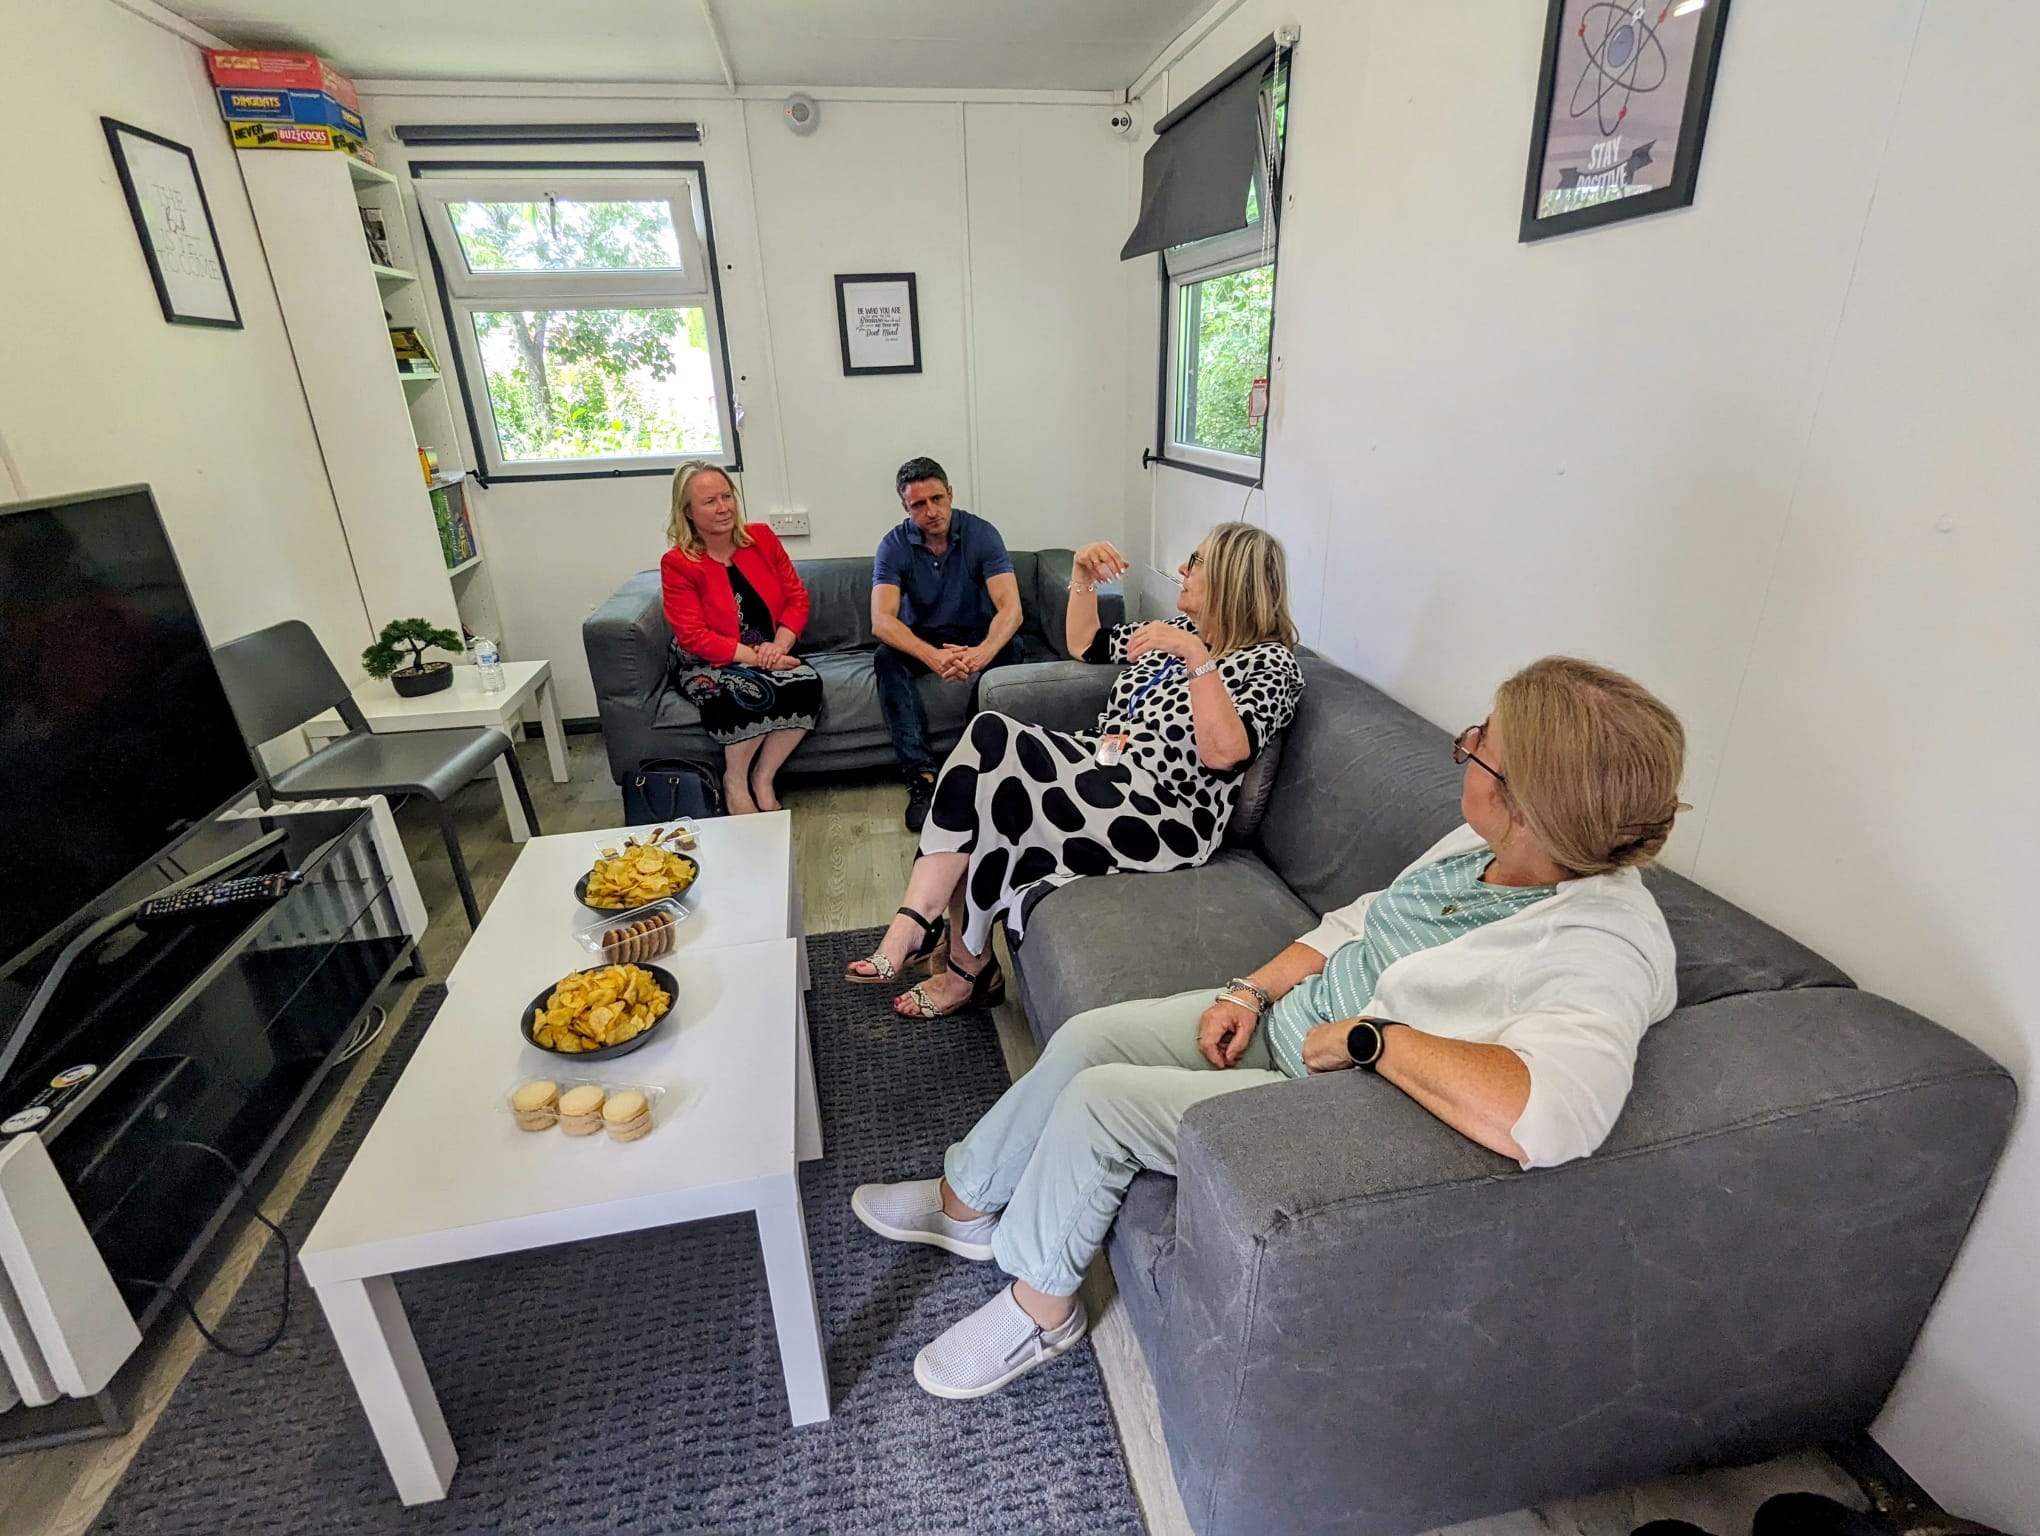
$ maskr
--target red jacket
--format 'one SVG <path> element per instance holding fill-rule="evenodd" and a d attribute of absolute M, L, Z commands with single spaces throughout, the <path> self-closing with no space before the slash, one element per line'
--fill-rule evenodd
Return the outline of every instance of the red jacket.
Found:
<path fill-rule="evenodd" d="M 713 557 L 692 558 L 677 548 L 668 548 L 661 561 L 664 610 L 681 649 L 708 663 L 727 666 L 734 658 L 739 642 L 739 614 L 726 567 Z M 732 560 L 772 613 L 775 623 L 799 634 L 810 613 L 809 597 L 778 537 L 768 526 L 752 523 L 745 526 L 755 543 L 735 549 Z"/>

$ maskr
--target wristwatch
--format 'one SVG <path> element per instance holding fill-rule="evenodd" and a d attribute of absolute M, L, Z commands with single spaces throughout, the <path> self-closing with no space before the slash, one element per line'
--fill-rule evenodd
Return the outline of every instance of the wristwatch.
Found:
<path fill-rule="evenodd" d="M 1398 1025 L 1401 1021 L 1360 1016 L 1348 1032 L 1346 1039 L 1346 1050 L 1354 1065 L 1362 1071 L 1371 1074 L 1377 1072 L 1380 1059 L 1385 1048 L 1385 1028 Z"/>

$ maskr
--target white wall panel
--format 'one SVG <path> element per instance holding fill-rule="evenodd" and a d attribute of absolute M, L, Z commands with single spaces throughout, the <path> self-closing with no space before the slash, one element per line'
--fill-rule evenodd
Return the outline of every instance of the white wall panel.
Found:
<path fill-rule="evenodd" d="M 1296 598 L 1307 639 L 1446 728 L 1480 717 L 1496 681 L 1539 653 L 1579 651 L 1636 673 L 1680 710 L 1690 732 L 1689 801 L 1668 860 L 1820 948 L 1864 981 L 1977 1041 L 2032 1086 L 2040 987 L 2023 905 L 2000 890 L 2040 858 L 2040 834 L 2022 806 L 2040 746 L 2030 704 L 2040 653 L 2030 594 L 2040 582 L 2039 302 L 2030 272 L 2040 201 L 2024 165 L 2040 19 L 2027 8 L 1927 0 L 1738 5 L 1729 19 L 1696 205 L 1656 218 L 1524 246 L 1515 239 L 1544 7 L 1359 6 L 1328 0 L 1250 0 L 1146 94 L 1149 122 L 1280 22 L 1300 22 L 1274 345 L 1266 520 L 1323 590 Z M 1887 1445 L 1953 1509 L 2021 1531 L 2040 1509 L 2039 1131 L 2023 1119 L 1963 1257 L 1879 1428 Z M 1155 475 L 1156 563 L 1214 509 L 1209 485 L 1166 470 Z M 1134 338 L 1128 366 L 1154 368 L 1153 341 Z M 1152 440 L 1152 398 L 1130 441 Z"/>
<path fill-rule="evenodd" d="M 0 0 L 0 135 L 10 147 L 8 238 L 1 239 L 0 427 L 25 497 L 42 497 L 135 482 L 152 485 L 203 623 L 216 643 L 292 616 L 308 621 L 343 670 L 355 674 L 369 628 L 241 178 L 196 47 L 103 0 L 57 5 Z M 240 331 L 170 324 L 164 320 L 98 118 L 110 116 L 191 147 L 243 320 Z"/>

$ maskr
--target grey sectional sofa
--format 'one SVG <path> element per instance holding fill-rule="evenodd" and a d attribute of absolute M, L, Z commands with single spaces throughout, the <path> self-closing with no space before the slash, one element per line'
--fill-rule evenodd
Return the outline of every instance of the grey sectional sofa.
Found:
<path fill-rule="evenodd" d="M 1886 1396 L 1961 1242 L 2010 1126 L 2016 1090 L 2003 1068 L 1944 1028 L 1854 985 L 1835 965 L 1694 883 L 1662 870 L 1649 876 L 1678 944 L 1679 1009 L 1645 1037 L 1631 1099 L 1605 1146 L 1588 1160 L 1529 1174 L 1454 1133 L 1382 1080 L 1349 1073 L 1233 1094 L 1192 1109 L 1183 1126 L 1178 1177 L 1138 1176 L 1109 1241 L 1109 1258 L 1154 1379 L 1176 1477 L 1192 1522 L 1201 1533 L 1401 1533 L 1831 1439 L 1866 1426 Z M 1222 982 L 1273 955 L 1331 908 L 1382 885 L 1460 818 L 1448 736 L 1336 666 L 1306 659 L 1307 688 L 1256 837 L 1196 870 L 1076 881 L 1039 901 L 1015 957 L 1016 981 L 1039 1039 L 1091 1006 Z M 1069 728 L 1091 722 L 1113 670 L 1070 663 L 1002 670 L 985 683 L 981 707 Z"/>
<path fill-rule="evenodd" d="M 674 639 L 663 610 L 658 570 L 631 575 L 584 623 L 584 640 L 613 778 L 620 783 L 643 762 L 674 758 L 702 762 L 720 772 L 721 751 L 700 727 L 698 713 L 673 686 Z M 811 615 L 795 648 L 825 680 L 824 710 L 819 724 L 787 763 L 792 774 L 889 766 L 895 760 L 879 706 L 872 658 L 876 647 L 870 624 L 871 559 L 862 557 L 795 561 L 811 598 Z M 1072 551 L 1011 551 L 1026 620 L 1018 638 L 1030 663 L 1061 657 Z M 940 753 L 953 746 L 969 716 L 974 685 L 926 677 L 919 684 L 928 709 L 931 745 Z M 1113 624 L 1124 614 L 1118 593 L 1100 592 L 1100 617 Z"/>

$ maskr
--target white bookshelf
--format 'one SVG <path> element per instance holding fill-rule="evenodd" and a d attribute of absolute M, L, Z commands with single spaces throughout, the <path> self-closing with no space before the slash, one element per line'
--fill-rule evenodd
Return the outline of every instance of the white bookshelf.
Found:
<path fill-rule="evenodd" d="M 389 327 L 404 324 L 432 339 L 426 253 L 414 250 L 397 177 L 341 154 L 310 151 L 245 150 L 238 156 L 372 627 L 411 616 L 501 639 L 496 606 L 463 457 L 450 381 L 436 368 L 402 374 L 391 349 Z M 442 551 L 431 498 L 433 488 L 465 500 L 480 552 L 450 569 Z M 358 213 L 364 205 L 381 209 L 392 262 L 372 263 Z M 429 488 L 418 457 L 421 445 L 435 449 L 440 467 Z"/>

